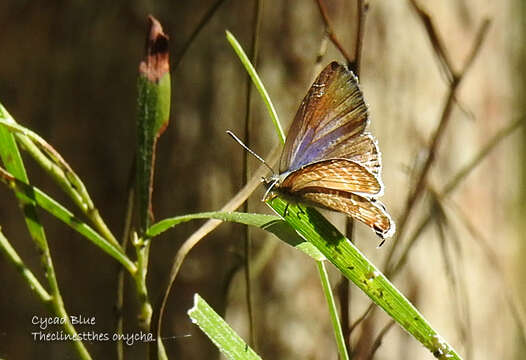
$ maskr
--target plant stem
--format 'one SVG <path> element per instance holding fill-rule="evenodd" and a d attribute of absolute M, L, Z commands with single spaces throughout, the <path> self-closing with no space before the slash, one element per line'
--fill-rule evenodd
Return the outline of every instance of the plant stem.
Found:
<path fill-rule="evenodd" d="M 47 303 L 51 301 L 52 297 L 41 284 L 31 271 L 25 264 L 19 256 L 15 249 L 11 245 L 7 238 L 5 237 L 0 228 L 0 250 L 3 251 L 7 258 L 26 281 L 31 290 L 35 292 L 38 296 L 42 302 Z"/>
<path fill-rule="evenodd" d="M 140 303 L 139 318 L 140 326 L 147 332 L 149 332 L 151 327 L 151 321 L 153 310 L 148 295 L 148 291 L 146 283 L 146 279 L 148 262 L 150 245 L 150 239 L 143 239 L 138 237 L 137 233 L 133 233 L 133 243 L 135 247 L 137 256 L 137 271 L 134 277 L 137 290 L 138 299 Z"/>
<path fill-rule="evenodd" d="M 335 336 L 340 356 L 340 359 L 347 360 L 349 359 L 346 346 L 337 311 L 336 305 L 330 284 L 324 261 L 316 261 L 316 263 L 320 277 L 323 289 L 327 302 L 330 314 L 330 316 Z"/>

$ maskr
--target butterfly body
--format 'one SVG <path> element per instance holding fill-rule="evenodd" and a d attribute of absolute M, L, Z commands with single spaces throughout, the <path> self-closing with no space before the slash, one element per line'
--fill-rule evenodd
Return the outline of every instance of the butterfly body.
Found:
<path fill-rule="evenodd" d="M 376 141 L 372 135 L 365 131 L 369 122 L 368 111 L 356 77 L 344 66 L 333 61 L 322 71 L 309 90 L 300 107 L 291 126 L 280 161 L 280 172 L 264 180 L 268 190 L 288 200 L 344 213 L 368 225 L 382 238 L 390 237 L 395 232 L 395 225 L 385 208 L 376 198 L 383 195 L 384 187 L 380 177 L 381 167 L 381 155 Z"/>

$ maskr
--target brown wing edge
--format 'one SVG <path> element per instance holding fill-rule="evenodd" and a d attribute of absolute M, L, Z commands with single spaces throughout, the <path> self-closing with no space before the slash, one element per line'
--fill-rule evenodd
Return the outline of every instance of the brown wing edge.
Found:
<path fill-rule="evenodd" d="M 394 221 L 386 210 L 385 206 L 380 201 L 373 199 L 368 199 L 359 195 L 348 192 L 317 188 L 315 189 L 309 189 L 296 194 L 300 202 L 334 211 L 343 213 L 363 223 L 371 228 L 380 238 L 385 239 L 392 237 L 396 230 L 396 225 Z"/>

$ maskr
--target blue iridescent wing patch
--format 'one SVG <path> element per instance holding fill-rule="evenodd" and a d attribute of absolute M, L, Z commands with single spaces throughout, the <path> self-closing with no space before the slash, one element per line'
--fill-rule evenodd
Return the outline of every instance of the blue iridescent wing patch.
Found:
<path fill-rule="evenodd" d="M 395 232 L 395 224 L 383 205 L 376 199 L 383 194 L 383 184 L 381 180 L 381 155 L 375 138 L 369 133 L 365 131 L 369 121 L 368 110 L 355 75 L 344 66 L 336 62 L 331 62 L 320 74 L 314 82 L 301 104 L 289 131 L 280 161 L 280 174 L 272 177 L 267 183 L 272 186 L 272 190 L 304 203 L 344 213 L 368 225 L 382 238 L 390 237 Z"/>

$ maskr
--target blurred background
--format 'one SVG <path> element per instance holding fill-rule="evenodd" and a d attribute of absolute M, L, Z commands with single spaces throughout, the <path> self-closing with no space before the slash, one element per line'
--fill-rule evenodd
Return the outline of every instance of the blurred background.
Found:
<path fill-rule="evenodd" d="M 487 18 L 492 22 L 482 47 L 460 85 L 453 110 L 426 184 L 440 201 L 442 211 L 411 247 L 406 266 L 392 279 L 442 336 L 468 359 L 522 359 L 526 347 L 522 333 L 524 253 L 524 131 L 520 129 L 502 141 L 447 197 L 440 192 L 487 144 L 498 131 L 524 115 L 524 6 L 521 1 L 450 0 L 420 3 L 429 14 L 457 72 L 467 59 L 481 23 Z M 122 234 L 128 175 L 134 157 L 137 68 L 143 54 L 147 14 L 157 16 L 170 39 L 171 60 L 176 61 L 194 30 L 216 1 L 115 1 L 111 2 L 13 1 L 0 1 L 0 101 L 19 123 L 32 129 L 53 145 L 79 174 L 114 234 Z M 231 30 L 248 52 L 254 27 L 254 1 L 224 0 L 172 72 L 172 106 L 170 126 L 158 142 L 153 205 L 156 218 L 220 209 L 242 186 L 242 149 L 225 134 L 227 128 L 242 136 L 246 101 L 246 74 L 225 38 L 225 29 Z M 383 153 L 383 179 L 387 189 L 382 200 L 394 218 L 399 220 L 439 122 L 449 88 L 421 20 L 408 1 L 371 0 L 365 23 L 360 82 L 371 112 L 371 128 Z M 310 258 L 261 231 L 253 229 L 253 307 L 257 351 L 266 359 L 337 359 L 336 346 L 316 268 Z M 243 271 L 243 232 L 240 226 L 224 223 L 190 252 L 175 283 L 166 312 L 163 333 L 168 354 L 179 359 L 218 359 L 218 351 L 186 316 L 197 291 L 242 335 L 248 339 L 248 322 Z M 316 0 L 287 1 L 265 0 L 262 7 L 258 70 L 286 129 L 319 68 L 315 65 L 326 31 Z M 96 326 L 79 327 L 84 331 L 114 332 L 117 263 L 63 224 L 41 211 L 67 310 L 73 315 L 96 316 Z M 33 341 L 31 317 L 49 315 L 12 266 L 0 256 L 0 357 L 12 359 L 73 359 L 76 355 L 67 343 Z M 175 251 L 203 222 L 189 222 L 165 233 L 152 244 L 148 283 L 154 301 L 163 292 Z M 13 194 L 4 186 L 0 186 L 0 225 L 6 236 L 42 282 L 39 256 L 30 239 Z M 431 354 L 395 324 L 383 337 L 374 359 L 432 359 Z M 357 24 L 356 1 L 325 1 L 334 33 L 348 53 L 354 54 Z M 251 147 L 264 157 L 279 142 L 259 95 L 252 93 Z M 354 330 L 350 341 L 358 359 L 369 358 L 375 340 L 390 318 L 377 310 Z M 354 237 L 358 247 L 377 265 L 381 267 L 394 242 L 377 249 L 378 239 L 367 227 L 356 223 Z M 74 210 L 72 204 L 30 158 L 26 156 L 31 182 Z M 399 254 L 429 210 L 432 198 L 429 192 L 417 205 L 396 248 Z M 125 295 L 126 331 L 137 332 L 137 304 L 128 278 Z M 371 301 L 351 284 L 349 301 L 351 322 L 361 316 Z M 116 358 L 113 342 L 86 343 L 95 360 Z M 271 213 L 261 202 L 262 187 L 250 197 L 249 211 Z M 126 359 L 145 359 L 144 343 L 125 348 Z M 331 43 L 319 65 L 345 60 Z M 329 213 L 330 219 L 344 230 L 345 217 Z M 341 280 L 336 270 L 330 266 L 331 282 L 336 289 Z M 251 172 L 259 165 L 250 158 Z"/>

